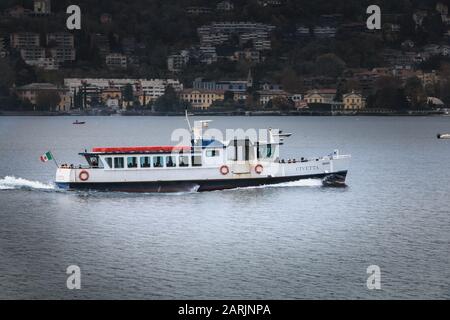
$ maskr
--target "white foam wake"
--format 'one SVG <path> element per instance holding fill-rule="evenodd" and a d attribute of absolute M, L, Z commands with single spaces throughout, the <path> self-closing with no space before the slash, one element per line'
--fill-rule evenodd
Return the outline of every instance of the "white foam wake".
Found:
<path fill-rule="evenodd" d="M 266 186 L 267 187 L 313 187 L 322 186 L 323 184 L 321 179 L 306 179 L 304 180 L 300 180 L 296 181 L 288 182 L 272 185 Z"/>
<path fill-rule="evenodd" d="M 257 186 L 248 187 L 244 187 L 233 189 L 229 190 L 254 189 L 278 188 L 299 187 L 319 187 L 323 186 L 322 180 L 318 179 L 303 179 L 305 180 L 301 180 L 276 184 L 272 184 Z"/>
<path fill-rule="evenodd" d="M 21 178 L 17 178 L 12 176 L 7 176 L 1 179 L 0 180 L 0 190 L 4 190 L 25 189 L 48 190 L 55 189 L 55 186 L 50 184 L 46 184 L 36 181 L 32 181 Z"/>

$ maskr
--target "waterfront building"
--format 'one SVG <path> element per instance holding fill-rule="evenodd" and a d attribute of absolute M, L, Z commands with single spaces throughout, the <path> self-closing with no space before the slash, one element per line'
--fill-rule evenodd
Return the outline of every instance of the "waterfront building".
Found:
<path fill-rule="evenodd" d="M 306 93 L 305 99 L 308 105 L 313 104 L 332 104 L 336 95 L 337 91 L 336 89 L 314 89 L 316 90 L 311 90 Z"/>
<path fill-rule="evenodd" d="M 13 89 L 19 99 L 23 101 L 27 101 L 33 105 L 36 105 L 38 100 L 39 94 L 49 92 L 56 92 L 60 97 L 60 102 L 55 106 L 48 106 L 54 108 L 58 111 L 67 111 L 71 108 L 72 96 L 69 90 L 65 87 L 61 88 L 53 84 L 47 83 L 32 83 L 30 84 L 19 87 Z"/>
<path fill-rule="evenodd" d="M 208 90 L 213 91 L 217 90 L 222 91 L 230 91 L 234 93 L 245 93 L 249 87 L 249 80 L 234 80 L 214 81 L 216 80 L 211 81 L 205 80 L 201 78 L 196 78 L 193 83 L 193 88 L 199 90 Z"/>
<path fill-rule="evenodd" d="M 347 110 L 360 110 L 365 108 L 365 100 L 362 94 L 352 91 L 354 92 L 348 93 L 343 95 L 343 101 L 344 109 Z"/>
<path fill-rule="evenodd" d="M 263 90 L 265 89 L 257 91 L 259 97 L 259 101 L 260 105 L 265 106 L 272 100 L 275 98 L 284 98 L 288 99 L 289 95 L 286 91 L 278 89 L 270 90 Z"/>
<path fill-rule="evenodd" d="M 173 87 L 176 92 L 181 92 L 183 89 L 183 85 L 178 80 L 170 79 L 118 79 L 74 78 L 66 78 L 64 81 L 64 85 L 69 89 L 71 93 L 80 92 L 86 96 L 86 101 L 85 106 L 89 106 L 91 101 L 98 101 L 102 99 L 102 94 L 106 89 L 106 95 L 111 92 L 111 87 L 122 91 L 127 85 L 131 85 L 134 93 L 143 105 L 145 95 L 145 98 L 146 103 L 153 101 L 165 94 L 165 89 L 169 86 Z"/>
<path fill-rule="evenodd" d="M 214 101 L 223 101 L 225 96 L 225 91 L 221 90 L 208 90 L 190 89 L 186 89 L 181 92 L 180 97 L 183 101 L 191 102 L 193 108 L 196 109 L 206 110 L 212 105 Z"/>

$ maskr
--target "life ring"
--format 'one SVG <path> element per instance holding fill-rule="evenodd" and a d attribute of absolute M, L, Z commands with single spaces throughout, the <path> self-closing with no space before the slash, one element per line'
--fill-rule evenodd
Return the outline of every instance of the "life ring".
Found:
<path fill-rule="evenodd" d="M 259 164 L 255 167 L 255 171 L 257 174 L 261 174 L 262 173 L 264 169 L 262 165 L 260 164 Z"/>
<path fill-rule="evenodd" d="M 224 165 L 221 167 L 220 168 L 220 173 L 223 175 L 227 175 L 229 173 L 229 169 L 228 166 Z"/>
<path fill-rule="evenodd" d="M 82 181 L 87 181 L 89 178 L 89 173 L 86 171 L 84 170 L 80 172 L 79 175 L 79 179 Z"/>

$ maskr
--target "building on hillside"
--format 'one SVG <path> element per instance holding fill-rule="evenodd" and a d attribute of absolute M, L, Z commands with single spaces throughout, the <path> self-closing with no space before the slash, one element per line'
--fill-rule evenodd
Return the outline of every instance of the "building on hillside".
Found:
<path fill-rule="evenodd" d="M 259 63 L 263 61 L 264 61 L 264 57 L 262 56 L 260 51 L 249 49 L 243 49 L 245 50 L 240 50 L 234 51 L 234 52 L 230 59 L 232 61 L 239 61 L 237 62 L 243 61 L 251 63 Z"/>
<path fill-rule="evenodd" d="M 234 6 L 233 2 L 232 2 L 228 0 L 225 0 L 220 2 L 216 5 L 216 9 L 219 11 L 230 11 L 234 10 Z"/>
<path fill-rule="evenodd" d="M 33 47 L 39 47 L 40 45 L 40 37 L 38 33 L 26 32 L 20 32 L 18 33 L 12 33 L 10 36 L 10 45 L 12 48 Z"/>
<path fill-rule="evenodd" d="M 186 11 L 188 14 L 189 15 L 194 16 L 207 15 L 213 13 L 213 11 L 212 9 L 208 7 L 196 6 L 191 6 L 187 8 Z"/>
<path fill-rule="evenodd" d="M 303 39 L 309 39 L 311 36 L 311 31 L 310 27 L 303 25 L 301 25 L 297 27 L 296 34 L 298 38 Z"/>
<path fill-rule="evenodd" d="M 337 28 L 333 26 L 315 26 L 313 29 L 313 34 L 316 38 L 323 39 L 331 38 L 335 38 L 337 32 Z"/>
<path fill-rule="evenodd" d="M 43 15 L 47 15 L 51 13 L 51 0 L 34 0 L 34 14 Z"/>
<path fill-rule="evenodd" d="M 36 60 L 30 60 L 26 61 L 27 64 L 31 66 L 45 70 L 50 71 L 58 70 L 59 68 L 59 63 L 54 60 L 56 59 L 49 57 L 51 58 L 40 58 Z"/>
<path fill-rule="evenodd" d="M 48 46 L 53 46 L 74 48 L 74 35 L 70 33 L 66 32 L 59 32 L 57 33 L 48 33 L 46 36 L 46 41 Z"/>
<path fill-rule="evenodd" d="M 439 73 L 435 70 L 434 70 L 430 72 L 425 72 L 421 70 L 419 70 L 415 72 L 415 76 L 419 79 L 420 79 L 424 87 L 428 86 L 432 86 L 437 84 L 440 82 L 440 78 Z"/>
<path fill-rule="evenodd" d="M 102 57 L 106 57 L 110 52 L 111 48 L 110 47 L 110 42 L 108 36 L 105 35 L 100 33 L 96 33 L 91 35 L 91 46 L 94 47 L 98 48 L 99 52 Z"/>
<path fill-rule="evenodd" d="M 36 61 L 40 59 L 42 59 L 46 57 L 46 53 L 44 48 L 37 46 L 31 46 L 27 47 L 23 47 L 20 49 L 20 53 L 22 58 L 27 64 L 31 61 Z"/>
<path fill-rule="evenodd" d="M 180 94 L 180 98 L 184 101 L 190 102 L 195 110 L 196 109 L 206 110 L 216 101 L 223 101 L 225 97 L 225 91 L 221 90 L 210 90 L 188 89 L 184 89 Z"/>
<path fill-rule="evenodd" d="M 108 54 L 105 58 L 105 61 L 108 68 L 115 69 L 126 69 L 128 65 L 128 60 L 127 56 L 119 53 L 110 53 L 112 54 Z"/>
<path fill-rule="evenodd" d="M 354 92 L 348 93 L 343 95 L 343 105 L 345 110 L 360 110 L 365 108 L 365 100 L 361 93 L 359 93 L 352 91 Z"/>
<path fill-rule="evenodd" d="M 56 62 L 61 63 L 68 62 L 72 62 L 76 60 L 76 52 L 75 48 L 69 47 L 58 46 L 58 47 L 51 48 L 49 51 L 51 56 Z"/>
<path fill-rule="evenodd" d="M 249 88 L 253 87 L 253 77 L 250 69 L 246 80 L 218 80 L 220 81 L 212 80 L 212 81 L 201 78 L 196 78 L 193 83 L 193 88 L 200 90 L 210 90 L 229 91 L 235 94 L 239 94 L 246 93 Z"/>
<path fill-rule="evenodd" d="M 31 10 L 27 9 L 20 5 L 16 5 L 12 7 L 5 10 L 5 15 L 8 17 L 19 19 L 27 16 L 31 14 L 32 12 Z"/>
<path fill-rule="evenodd" d="M 171 55 L 168 57 L 167 62 L 168 70 L 172 72 L 180 72 L 186 66 L 189 61 L 190 57 L 189 52 L 188 50 L 182 50 L 180 53 Z"/>
<path fill-rule="evenodd" d="M 2 58 L 6 57 L 8 53 L 6 47 L 6 40 L 4 36 L 0 35 L 0 58 Z"/>

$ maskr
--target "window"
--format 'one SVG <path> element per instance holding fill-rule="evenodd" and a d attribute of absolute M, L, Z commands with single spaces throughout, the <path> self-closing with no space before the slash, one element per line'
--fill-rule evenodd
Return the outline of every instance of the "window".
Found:
<path fill-rule="evenodd" d="M 259 147 L 259 152 L 260 158 L 264 159 L 271 158 L 273 155 L 272 145 L 268 144 L 269 145 L 263 145 Z"/>
<path fill-rule="evenodd" d="M 166 167 L 176 167 L 176 157 L 174 156 L 166 156 Z"/>
<path fill-rule="evenodd" d="M 106 158 L 105 157 L 105 161 L 107 165 L 109 168 L 113 168 L 112 162 L 112 158 L 110 157 Z"/>
<path fill-rule="evenodd" d="M 187 156 L 180 156 L 179 159 L 179 166 L 182 167 L 188 167 L 189 165 L 189 157 Z"/>
<path fill-rule="evenodd" d="M 164 162 L 162 161 L 164 161 L 162 156 L 157 156 L 153 157 L 153 167 L 158 168 L 160 168 L 164 166 Z"/>
<path fill-rule="evenodd" d="M 202 166 L 202 159 L 201 155 L 193 155 L 192 158 L 192 166 L 196 167 L 201 166 Z"/>
<path fill-rule="evenodd" d="M 130 168 L 137 168 L 138 166 L 137 161 L 137 157 L 128 157 L 127 160 L 127 167 Z"/>
<path fill-rule="evenodd" d="M 141 168 L 147 168 L 151 167 L 151 158 L 149 157 L 141 157 L 140 160 L 140 164 Z"/>
<path fill-rule="evenodd" d="M 209 157 L 218 157 L 220 154 L 220 150 L 212 149 L 214 150 L 207 150 L 206 152 L 206 156 Z"/>
<path fill-rule="evenodd" d="M 121 158 L 116 157 L 115 159 L 114 157 L 114 168 L 119 169 L 124 168 L 124 158 L 120 157 Z"/>

